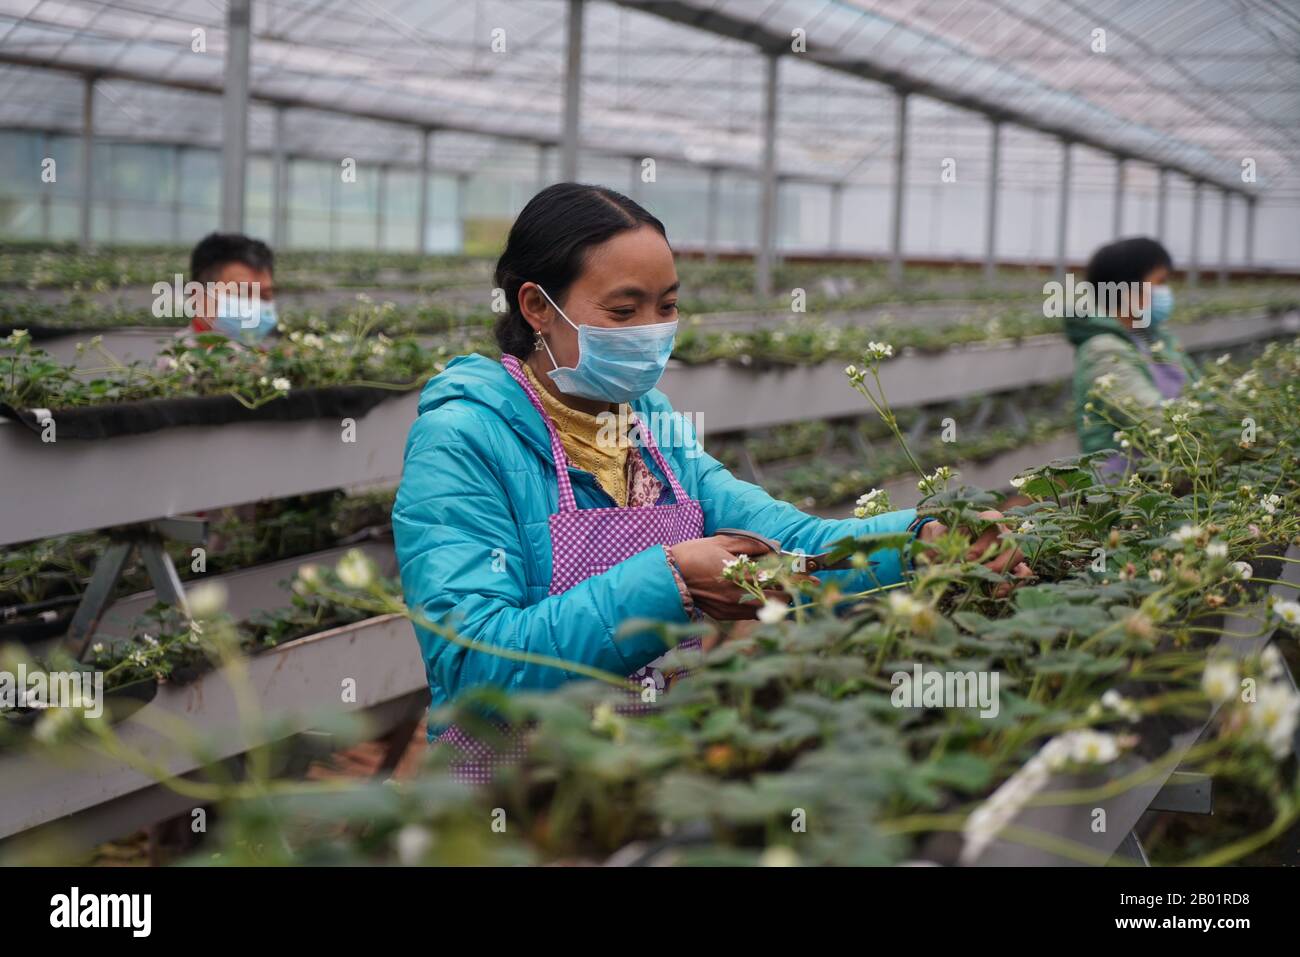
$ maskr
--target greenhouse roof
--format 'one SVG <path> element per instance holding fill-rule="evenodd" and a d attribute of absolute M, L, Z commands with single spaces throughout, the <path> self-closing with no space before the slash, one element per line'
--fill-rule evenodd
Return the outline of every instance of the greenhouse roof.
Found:
<path fill-rule="evenodd" d="M 950 150 L 984 149 L 990 117 L 1034 132 L 1011 142 L 1004 175 L 1030 174 L 1061 138 L 1243 192 L 1241 160 L 1255 159 L 1261 180 L 1278 187 L 1291 178 L 1300 132 L 1300 13 L 1278 0 L 621 0 L 588 0 L 585 24 L 581 126 L 584 151 L 757 171 L 761 165 L 763 49 L 790 53 L 793 30 L 805 30 L 808 50 L 781 58 L 778 166 L 784 177 L 822 182 L 882 182 L 888 180 L 896 89 L 915 93 L 911 135 Z M 337 143 L 340 152 L 362 148 L 408 160 L 417 155 L 419 127 L 461 132 L 451 163 L 471 169 L 507 141 L 556 144 L 563 119 L 566 0 L 253 0 L 251 92 L 255 103 L 294 106 L 290 137 L 304 146 Z M 226 5 L 216 0 L 0 0 L 0 125 L 75 132 L 82 116 L 78 73 L 101 77 L 97 130 L 105 135 L 219 143 L 221 122 L 209 96 L 222 88 Z M 271 110 L 254 108 L 249 133 L 255 150 L 270 141 Z M 196 30 L 203 30 L 206 52 L 192 50 Z M 1096 30 L 1105 30 L 1106 52 L 1095 52 Z"/>

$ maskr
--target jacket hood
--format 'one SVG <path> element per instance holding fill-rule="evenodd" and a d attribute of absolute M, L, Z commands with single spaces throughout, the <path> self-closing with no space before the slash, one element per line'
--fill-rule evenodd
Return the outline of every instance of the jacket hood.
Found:
<path fill-rule="evenodd" d="M 525 393 L 499 361 L 479 354 L 457 356 L 450 361 L 443 371 L 431 379 L 422 390 L 418 406 L 420 415 L 452 401 L 461 400 L 474 402 L 490 410 L 509 425 L 514 432 L 548 458 L 552 457 L 549 436 L 545 424 Z"/>
<path fill-rule="evenodd" d="M 1077 347 L 1097 335 L 1106 334 L 1115 334 L 1127 339 L 1127 331 L 1117 318 L 1106 316 L 1067 316 L 1062 319 L 1064 332 L 1072 344 Z"/>

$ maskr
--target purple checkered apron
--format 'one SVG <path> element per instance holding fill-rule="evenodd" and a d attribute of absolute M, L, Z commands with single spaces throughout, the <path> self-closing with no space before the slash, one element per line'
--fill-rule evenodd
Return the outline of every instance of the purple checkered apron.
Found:
<path fill-rule="evenodd" d="M 675 503 L 638 507 L 577 508 L 568 471 L 568 461 L 559 434 L 515 356 L 506 355 L 501 363 L 525 392 L 547 426 L 558 483 L 559 511 L 548 518 L 553 557 L 550 595 L 559 594 L 655 545 L 669 546 L 703 536 L 703 514 L 699 502 L 689 498 L 655 442 L 650 430 L 633 417 L 634 433 L 668 481 Z M 454 746 L 458 753 L 450 765 L 455 779 L 472 784 L 488 783 L 495 765 L 523 757 L 523 729 L 506 729 L 507 747 L 498 751 L 453 724 L 434 743 Z M 647 681 L 655 683 L 656 692 L 664 686 L 662 676 L 655 662 L 630 676 L 630 700 L 620 711 L 639 714 L 653 708 L 642 701 L 641 692 Z M 698 646 L 698 639 L 681 643 L 680 647 Z"/>
<path fill-rule="evenodd" d="M 1187 373 L 1181 363 L 1157 361 L 1144 343 L 1139 341 L 1134 344 L 1142 355 L 1153 382 L 1163 398 L 1168 399 L 1178 398 L 1182 393 L 1187 383 Z M 1103 477 L 1110 478 L 1121 476 L 1131 464 L 1137 460 L 1137 456 L 1118 453 L 1101 463 L 1099 469 Z"/>

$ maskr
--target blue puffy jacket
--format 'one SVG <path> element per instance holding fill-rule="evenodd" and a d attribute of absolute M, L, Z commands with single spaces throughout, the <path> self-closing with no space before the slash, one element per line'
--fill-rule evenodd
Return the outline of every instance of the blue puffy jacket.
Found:
<path fill-rule="evenodd" d="M 471 641 L 579 662 L 616 674 L 631 674 L 667 651 L 653 630 L 619 628 L 633 619 L 685 624 L 687 616 L 663 546 L 652 547 L 560 594 L 548 595 L 552 567 L 548 517 L 558 510 L 558 490 L 547 428 L 525 393 L 498 361 L 479 355 L 459 356 L 425 387 L 407 443 L 403 475 L 392 514 L 395 545 L 406 604 Z M 780 541 L 785 548 L 815 554 L 845 536 L 906 530 L 916 511 L 904 510 L 864 520 L 826 520 L 810 516 L 735 477 L 699 447 L 687 418 L 673 413 L 665 394 L 655 389 L 631 405 L 647 423 L 651 413 L 672 414 L 686 441 L 659 444 L 687 494 L 702 504 L 706 537 L 721 527 L 743 528 Z M 434 709 L 476 685 L 522 690 L 551 688 L 575 676 L 562 670 L 475 652 L 417 627 Z M 839 575 L 845 592 L 898 582 L 901 577 L 900 554 L 881 551 L 871 572 L 820 573 L 824 581 Z M 578 508 L 610 507 L 615 504 L 590 473 L 570 467 L 569 472 Z M 647 465 L 665 484 L 664 501 L 671 501 L 671 490 L 648 454 Z"/>

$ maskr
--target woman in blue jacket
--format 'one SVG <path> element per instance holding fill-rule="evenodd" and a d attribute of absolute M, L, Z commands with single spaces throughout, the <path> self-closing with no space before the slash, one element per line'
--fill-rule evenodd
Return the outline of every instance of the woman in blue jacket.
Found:
<path fill-rule="evenodd" d="M 747 539 L 713 533 L 720 528 L 741 528 L 780 542 L 785 549 L 817 554 L 844 537 L 919 528 L 914 509 L 862 520 L 814 518 L 735 477 L 700 448 L 690 424 L 656 388 L 671 350 L 677 322 L 678 278 L 663 224 L 631 199 L 602 187 L 565 183 L 546 188 L 528 203 L 513 226 L 495 276 L 508 305 L 495 330 L 504 357 L 459 356 L 425 387 L 409 440 L 393 514 L 395 543 L 407 605 L 474 644 L 568 661 L 622 675 L 638 672 L 667 650 L 657 631 L 638 622 L 684 623 L 703 614 L 719 620 L 753 618 L 757 610 L 737 587 L 720 579 L 724 564 L 741 554 L 761 554 L 765 547 Z M 562 668 L 483 653 L 417 627 L 435 708 L 473 687 L 513 690 L 552 688 L 576 676 Z M 877 552 L 870 572 L 835 572 L 845 593 L 900 581 L 899 552 Z M 1020 555 L 1005 551 L 994 564 L 998 571 L 1018 567 Z M 943 531 L 931 521 L 923 537 Z M 634 418 L 651 428 L 629 428 Z"/>

